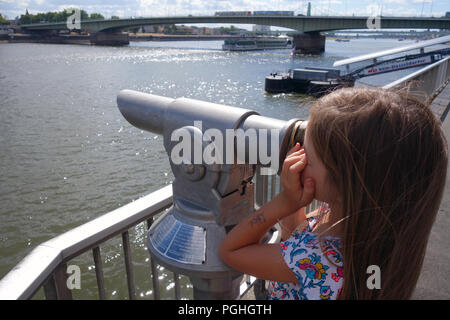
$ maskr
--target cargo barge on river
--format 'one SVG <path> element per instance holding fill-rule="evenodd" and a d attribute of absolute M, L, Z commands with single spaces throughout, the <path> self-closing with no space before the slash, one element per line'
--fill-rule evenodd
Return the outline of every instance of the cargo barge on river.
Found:
<path fill-rule="evenodd" d="M 354 85 L 354 80 L 348 79 L 341 79 L 340 74 L 340 70 L 328 68 L 316 68 L 306 67 L 304 68 L 290 70 L 285 73 L 273 73 L 265 78 L 265 91 L 269 93 L 287 93 L 294 92 L 307 94 L 315 97 L 319 97 L 330 91 L 343 87 L 350 87 Z"/>
<path fill-rule="evenodd" d="M 315 97 L 319 97 L 329 92 L 339 88 L 353 86 L 356 80 L 364 77 L 376 75 L 399 70 L 417 67 L 433 63 L 443 59 L 450 54 L 450 48 L 446 43 L 450 40 L 450 36 L 446 36 L 440 38 L 429 40 L 411 45 L 338 61 L 333 64 L 334 67 L 344 67 L 344 70 L 333 68 L 309 67 L 300 68 L 281 73 L 272 73 L 265 78 L 265 91 L 269 93 L 285 93 L 296 92 L 311 95 Z M 416 53 L 412 51 L 420 50 Z M 426 52 L 425 49 L 431 49 Z"/>

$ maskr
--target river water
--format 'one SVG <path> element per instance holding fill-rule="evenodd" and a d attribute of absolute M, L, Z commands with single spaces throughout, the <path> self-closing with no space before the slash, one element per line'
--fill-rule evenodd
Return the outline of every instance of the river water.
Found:
<path fill-rule="evenodd" d="M 175 98 L 185 97 L 256 110 L 262 115 L 286 119 L 297 117 L 307 118 L 313 98 L 297 94 L 268 95 L 264 91 L 264 77 L 270 73 L 303 66 L 330 66 L 337 60 L 406 44 L 410 41 L 360 39 L 347 42 L 327 41 L 325 53 L 321 56 L 289 57 L 289 50 L 242 52 L 221 52 L 221 41 L 178 42 L 133 42 L 127 47 L 104 47 L 77 45 L 28 44 L 0 44 L 0 279 L 36 246 L 45 241 L 171 183 L 173 178 L 162 142 L 162 137 L 133 127 L 121 116 L 116 104 L 117 93 L 124 88 Z M 127 299 L 127 288 L 120 235 L 101 246 L 107 299 Z M 145 242 L 146 230 L 144 223 L 130 230 L 137 299 L 153 299 L 149 258 Z M 94 264 L 91 251 L 70 262 L 81 268 L 81 290 L 73 290 L 73 298 L 96 299 L 97 295 Z M 161 298 L 173 298 L 174 292 L 172 273 L 160 267 Z M 379 85 L 390 82 L 413 70 L 362 79 L 366 84 Z M 182 295 L 191 299 L 190 285 L 186 277 L 181 279 Z M 44 297 L 40 291 L 36 297 Z"/>

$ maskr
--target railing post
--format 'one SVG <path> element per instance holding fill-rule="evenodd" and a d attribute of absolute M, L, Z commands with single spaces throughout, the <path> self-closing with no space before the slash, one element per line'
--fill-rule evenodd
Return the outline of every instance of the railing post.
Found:
<path fill-rule="evenodd" d="M 180 300 L 181 298 L 179 275 L 176 273 L 174 273 L 175 292 L 175 298 L 176 300 Z"/>
<path fill-rule="evenodd" d="M 270 197 L 271 201 L 275 196 L 277 193 L 276 187 L 277 175 L 272 175 L 271 178 L 271 185 L 270 183 L 271 189 L 271 199 Z"/>
<path fill-rule="evenodd" d="M 67 263 L 62 263 L 57 267 L 44 286 L 44 290 L 45 296 L 47 300 L 72 300 L 72 294 L 71 290 L 67 286 L 67 278 L 68 280 L 67 271 Z"/>
<path fill-rule="evenodd" d="M 134 278 L 134 274 L 131 259 L 131 250 L 129 240 L 129 235 L 128 231 L 125 231 L 122 235 L 123 244 L 124 252 L 125 263 L 127 278 L 127 282 L 130 300 L 135 300 L 135 293 Z"/>
<path fill-rule="evenodd" d="M 257 206 L 261 207 L 263 205 L 267 202 L 268 192 L 268 176 L 266 175 L 261 175 L 260 167 L 258 167 L 256 171 L 256 181 L 255 185 L 256 193 L 255 201 Z"/>
<path fill-rule="evenodd" d="M 158 275 L 158 271 L 157 266 L 154 260 L 151 257 L 151 261 L 152 278 L 153 290 L 154 300 L 159 300 L 161 299 L 160 294 L 159 282 Z"/>
<path fill-rule="evenodd" d="M 102 264 L 100 252 L 100 248 L 98 246 L 94 248 L 93 249 L 93 254 L 95 266 L 96 276 L 99 295 L 99 299 L 102 300 L 106 300 L 105 290 L 104 283 L 103 269 Z"/>
<path fill-rule="evenodd" d="M 151 264 L 152 276 L 153 292 L 154 300 L 160 300 L 160 292 L 158 274 L 158 270 L 156 264 L 153 259 L 152 257 L 150 261 Z M 153 217 L 147 220 L 147 229 L 151 229 L 150 228 L 153 222 Z"/>

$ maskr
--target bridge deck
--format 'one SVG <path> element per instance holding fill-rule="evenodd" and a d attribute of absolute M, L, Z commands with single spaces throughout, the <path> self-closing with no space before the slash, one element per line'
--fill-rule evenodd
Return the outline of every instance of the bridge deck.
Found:
<path fill-rule="evenodd" d="M 333 30 L 356 29 L 365 29 L 369 28 L 368 23 L 369 17 L 365 16 L 264 16 L 253 15 L 249 16 L 195 16 L 159 17 L 137 18 L 124 19 L 84 20 L 80 21 L 80 27 L 91 32 L 111 31 L 112 32 L 144 25 L 159 24 L 219 23 L 242 24 L 255 24 L 277 26 L 297 30 L 301 32 L 317 32 Z M 376 28 L 387 29 L 398 28 L 402 29 L 406 28 L 433 29 L 446 29 L 450 28 L 450 19 L 446 18 L 412 17 L 386 17 L 384 16 L 379 18 L 379 26 Z M 21 25 L 22 29 L 39 31 L 50 30 L 60 30 L 68 28 L 66 22 L 57 22 L 55 23 L 42 23 Z"/>

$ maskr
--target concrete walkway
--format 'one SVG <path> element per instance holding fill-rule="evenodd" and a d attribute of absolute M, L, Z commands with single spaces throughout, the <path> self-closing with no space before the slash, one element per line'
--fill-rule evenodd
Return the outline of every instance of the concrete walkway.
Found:
<path fill-rule="evenodd" d="M 434 225 L 430 236 L 421 276 L 420 277 L 414 294 L 412 299 L 450 299 L 450 168 L 448 168 L 446 183 L 443 199 Z M 434 113 L 438 116 L 447 115 L 443 121 L 442 126 L 446 136 L 447 142 L 450 142 L 450 116 L 448 111 L 450 107 L 450 84 L 446 87 L 433 102 L 431 107 Z"/>

